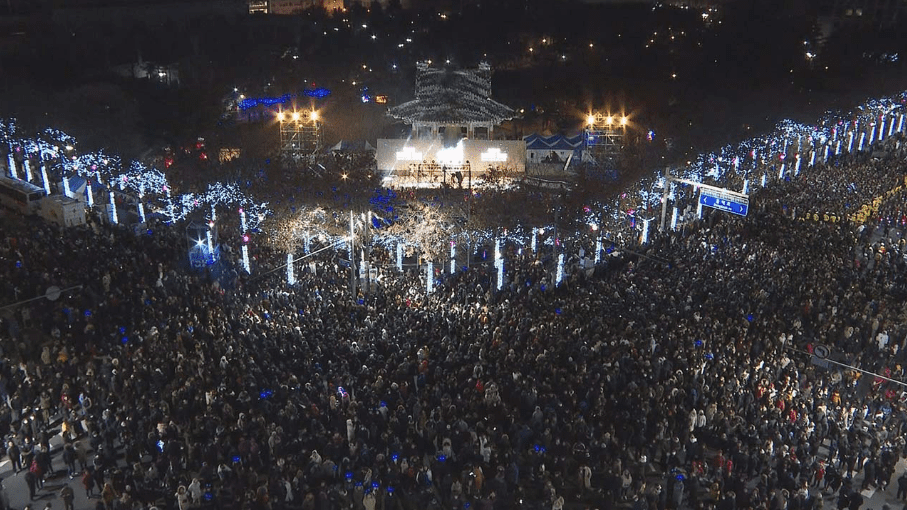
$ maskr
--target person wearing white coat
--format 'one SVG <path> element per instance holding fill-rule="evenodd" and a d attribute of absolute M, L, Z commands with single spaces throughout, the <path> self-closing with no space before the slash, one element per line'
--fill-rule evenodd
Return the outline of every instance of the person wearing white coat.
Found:
<path fill-rule="evenodd" d="M 365 495 L 363 499 L 363 505 L 366 510 L 375 510 L 376 504 L 376 499 L 373 491 L 371 491 Z"/>
<path fill-rule="evenodd" d="M 179 510 L 187 510 L 189 506 L 190 502 L 190 497 L 186 487 L 181 485 L 178 489 L 175 495 L 178 505 Z"/>
<path fill-rule="evenodd" d="M 562 510 L 564 505 L 564 499 L 561 495 L 554 500 L 554 501 L 552 505 L 552 510 Z"/>
<path fill-rule="evenodd" d="M 479 437 L 480 449 L 480 453 L 485 463 L 490 463 L 491 455 L 492 451 L 490 446 L 488 446 L 488 439 L 484 435 Z"/>
<path fill-rule="evenodd" d="M 584 465 L 579 468 L 578 476 L 578 480 L 581 491 L 585 492 L 591 490 L 591 480 L 592 472 L 590 467 Z"/>
<path fill-rule="evenodd" d="M 193 505 L 197 506 L 201 504 L 202 493 L 202 489 L 198 478 L 194 478 L 188 487 L 188 491 L 192 501 Z"/>
<path fill-rule="evenodd" d="M 284 479 L 282 483 L 283 483 L 284 489 L 286 494 L 285 497 L 285 503 L 292 503 L 294 498 L 292 484 L 288 480 Z"/>

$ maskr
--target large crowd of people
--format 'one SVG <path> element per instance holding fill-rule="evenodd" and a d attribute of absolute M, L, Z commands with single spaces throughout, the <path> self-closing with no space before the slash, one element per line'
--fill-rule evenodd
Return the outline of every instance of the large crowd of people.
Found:
<path fill-rule="evenodd" d="M 719 509 L 810 510 L 832 505 L 857 510 L 868 487 L 907 497 L 907 481 L 894 467 L 906 452 L 903 380 L 907 357 L 904 243 L 896 227 L 879 234 L 877 218 L 867 225 L 796 221 L 788 208 L 817 196 L 840 205 L 850 184 L 896 180 L 903 154 L 893 152 L 884 169 L 862 156 L 845 157 L 823 167 L 821 179 L 809 172 L 756 194 L 746 219 L 713 213 L 674 232 L 652 233 L 646 246 L 611 253 L 594 271 L 574 271 L 556 288 L 550 257 L 507 249 L 507 286 L 495 292 L 494 269 L 481 263 L 446 280 L 428 296 L 415 273 L 389 277 L 350 300 L 348 270 L 329 249 L 297 272 L 298 283 L 289 286 L 282 271 L 238 272 L 234 254 L 225 253 L 220 273 L 190 271 L 185 260 L 185 240 L 177 229 L 158 224 L 141 235 L 112 226 L 63 229 L 5 213 L 0 228 L 0 289 L 14 301 L 44 295 L 48 286 L 83 286 L 53 301 L 43 300 L 0 310 L 0 422 L 12 467 L 37 494 L 55 463 L 50 442 L 57 433 L 64 443 L 58 464 L 107 510 L 198 508 L 341 510 L 550 508 Z"/>

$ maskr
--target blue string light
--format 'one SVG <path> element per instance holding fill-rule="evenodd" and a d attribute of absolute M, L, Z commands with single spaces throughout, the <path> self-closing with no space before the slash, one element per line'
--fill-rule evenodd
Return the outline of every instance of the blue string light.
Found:
<path fill-rule="evenodd" d="M 308 89 L 304 90 L 304 94 L 308 97 L 319 98 L 323 98 L 331 94 L 331 91 L 328 89 L 319 87 L 314 89 Z"/>
<path fill-rule="evenodd" d="M 295 95 L 291 94 L 285 94 L 277 98 L 271 97 L 247 98 L 242 100 L 237 104 L 241 110 L 245 110 L 256 107 L 260 105 L 265 106 L 272 106 L 276 104 L 284 104 L 291 100 Z"/>

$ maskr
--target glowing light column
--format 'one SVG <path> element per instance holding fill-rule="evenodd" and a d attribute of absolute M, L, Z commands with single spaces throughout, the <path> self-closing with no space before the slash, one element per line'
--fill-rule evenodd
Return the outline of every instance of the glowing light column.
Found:
<path fill-rule="evenodd" d="M 403 247 L 402 243 L 398 242 L 396 248 L 396 260 L 397 270 L 402 273 L 403 270 Z"/>
<path fill-rule="evenodd" d="M 116 207 L 114 192 L 110 190 L 109 196 L 111 211 L 110 219 L 113 224 L 118 224 L 118 217 Z"/>
<path fill-rule="evenodd" d="M 601 257 L 602 245 L 602 241 L 600 236 L 596 240 L 596 250 L 594 258 L 594 264 L 598 264 L 600 261 Z M 676 215 L 676 208 L 674 208 L 675 213 Z"/>
<path fill-rule="evenodd" d="M 538 229 L 539 228 L 535 227 L 532 229 L 531 248 L 532 252 L 535 253 L 537 252 L 537 243 Z"/>
<path fill-rule="evenodd" d="M 86 192 L 88 205 L 90 208 L 94 206 L 93 191 L 92 193 L 91 182 L 88 180 L 86 180 Z"/>
<path fill-rule="evenodd" d="M 903 131 L 904 124 L 905 114 L 902 113 L 899 117 L 898 127 L 897 129 L 899 133 L 902 133 Z"/>
<path fill-rule="evenodd" d="M 243 267 L 248 274 L 251 274 L 250 261 L 249 262 L 248 245 L 249 237 L 246 231 L 247 228 L 246 215 L 244 211 L 241 207 L 239 210 L 241 222 L 242 236 L 243 245 L 241 249 L 242 255 L 242 261 Z"/>
<path fill-rule="evenodd" d="M 873 123 L 871 127 L 869 142 L 869 145 L 871 145 L 875 142 L 876 128 L 875 123 Z"/>
<path fill-rule="evenodd" d="M 31 169 L 31 165 L 29 159 L 26 157 L 24 160 L 24 166 L 26 177 L 27 182 L 31 182 L 33 177 Z"/>
<path fill-rule="evenodd" d="M 140 219 L 142 224 L 146 223 L 146 218 L 143 203 L 142 201 L 144 196 L 144 185 L 140 183 L 139 192 L 139 199 L 137 207 Z"/>
<path fill-rule="evenodd" d="M 292 253 L 287 253 L 287 281 L 290 286 L 296 283 L 296 280 L 294 272 L 294 258 Z"/>
<path fill-rule="evenodd" d="M 497 290 L 501 290 L 503 283 L 503 279 L 504 267 L 503 260 L 500 249 L 500 239 L 496 239 L 495 250 L 495 266 L 497 270 Z"/>
<path fill-rule="evenodd" d="M 40 167 L 41 171 L 42 181 L 43 186 L 46 194 L 50 196 L 51 192 L 50 185 L 46 170 L 46 165 L 42 163 Z"/>
<path fill-rule="evenodd" d="M 450 273 L 451 275 L 455 274 L 456 270 L 456 243 L 452 240 L 450 243 Z"/>
<path fill-rule="evenodd" d="M 677 207 L 673 207 L 671 223 L 671 229 L 672 231 L 676 230 L 677 226 L 678 216 L 679 212 Z M 745 183 L 744 188 L 745 190 L 746 184 L 746 180 Z M 744 191 L 745 195 L 746 191 Z"/>
<path fill-rule="evenodd" d="M 243 245 L 241 249 L 242 255 L 242 261 L 244 270 L 249 274 L 251 274 L 250 264 L 248 252 L 248 245 Z"/>
<path fill-rule="evenodd" d="M 799 153 L 795 156 L 796 161 L 795 166 L 794 175 L 797 176 L 799 175 L 800 166 L 801 162 L 801 157 Z M 839 144 L 840 146 L 840 141 Z"/>
<path fill-rule="evenodd" d="M 164 186 L 164 188 L 169 206 L 168 205 L 169 216 L 171 221 L 174 221 L 175 217 L 174 206 L 173 200 L 171 198 L 171 192 L 169 186 Z M 245 227 L 243 227 L 243 232 L 245 232 Z"/>
<path fill-rule="evenodd" d="M 894 118 L 893 115 L 889 123 L 888 137 L 890 137 L 893 135 L 895 123 L 894 120 Z"/>
<path fill-rule="evenodd" d="M 850 131 L 849 134 L 848 139 L 847 152 L 850 153 L 852 152 L 852 148 L 854 139 L 854 131 Z"/>
<path fill-rule="evenodd" d="M 558 261 L 556 277 L 556 283 L 555 281 L 556 287 L 560 285 L 563 279 L 564 273 L 564 255 L 562 252 L 558 257 Z"/>
<path fill-rule="evenodd" d="M 433 265 L 432 261 L 428 261 L 426 265 L 426 290 L 427 294 L 431 294 L 434 288 L 433 275 Z"/>
<path fill-rule="evenodd" d="M 865 132 L 861 132 L 860 134 L 860 138 L 858 146 L 858 151 L 863 151 L 864 142 L 865 138 Z"/>
<path fill-rule="evenodd" d="M 884 139 L 885 131 L 885 119 L 884 117 L 880 120 L 879 137 L 879 141 L 881 141 Z"/>
<path fill-rule="evenodd" d="M 14 157 L 11 151 L 8 156 L 9 174 L 11 178 L 18 180 L 19 178 L 17 169 Z"/>

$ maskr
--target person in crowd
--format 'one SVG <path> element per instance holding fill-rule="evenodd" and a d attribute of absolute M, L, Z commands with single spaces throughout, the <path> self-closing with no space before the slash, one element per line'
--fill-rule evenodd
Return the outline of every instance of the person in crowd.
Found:
<path fill-rule="evenodd" d="M 74 500 L 74 492 L 72 488 L 69 484 L 65 484 L 60 490 L 59 494 L 64 506 L 64 510 L 74 510 L 73 504 Z"/>
<path fill-rule="evenodd" d="M 804 220 L 806 207 L 817 203 L 838 217 L 898 184 L 904 148 L 893 146 L 891 158 L 841 157 L 759 191 L 745 220 L 711 214 L 674 232 L 653 233 L 645 246 L 615 254 L 590 272 L 571 269 L 557 287 L 547 255 L 505 246 L 509 283 L 496 293 L 494 268 L 479 266 L 446 278 L 427 296 L 419 274 L 402 274 L 350 299 L 348 270 L 330 249 L 316 255 L 293 287 L 284 282 L 279 251 L 266 245 L 252 247 L 259 277 L 239 271 L 235 253 L 225 253 L 219 273 L 184 270 L 181 232 L 152 222 L 142 236 L 112 225 L 60 230 L 36 221 L 0 223 L 0 289 L 38 296 L 50 285 L 84 285 L 80 291 L 30 309 L 32 326 L 24 329 L 15 315 L 0 317 L 0 388 L 7 392 L 9 440 L 20 447 L 32 499 L 41 480 L 31 468 L 51 473 L 49 441 L 42 426 L 59 412 L 71 412 L 74 444 L 61 450 L 71 477 L 78 460 L 87 496 L 97 484 L 103 508 L 148 506 L 163 499 L 178 508 L 230 501 L 237 507 L 278 508 L 289 502 L 312 510 L 391 509 L 452 506 L 561 508 L 581 499 L 588 504 L 605 492 L 635 508 L 691 507 L 804 509 L 815 504 L 820 484 L 837 493 L 839 508 L 860 508 L 857 488 L 884 488 L 892 476 L 903 455 L 907 418 L 899 384 L 907 364 L 907 266 L 904 255 L 901 190 L 878 203 L 878 215 L 861 229 L 847 222 Z M 809 358 L 820 344 L 847 370 L 828 369 Z M 35 327 L 48 339 L 45 346 L 24 341 Z"/>

